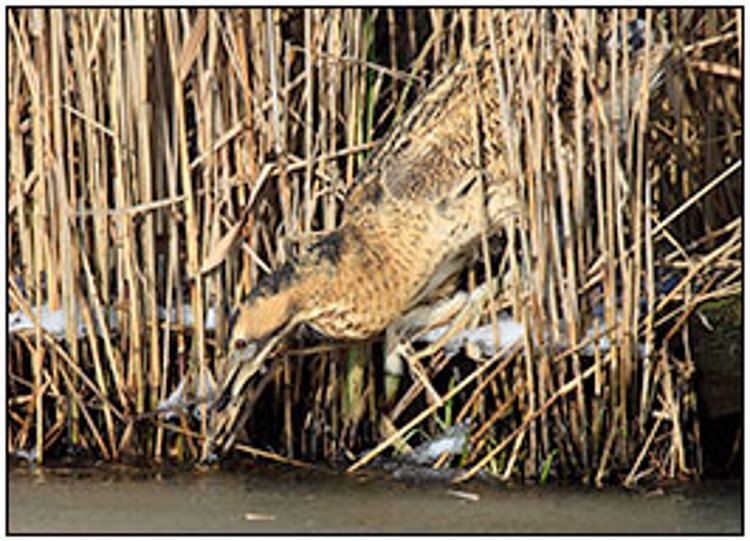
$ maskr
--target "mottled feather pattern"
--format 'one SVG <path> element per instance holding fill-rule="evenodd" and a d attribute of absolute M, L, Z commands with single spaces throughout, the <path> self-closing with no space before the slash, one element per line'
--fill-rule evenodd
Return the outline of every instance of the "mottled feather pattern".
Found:
<path fill-rule="evenodd" d="M 232 403 L 237 400 L 248 380 L 283 336 L 299 324 L 306 324 L 332 339 L 359 340 L 377 335 L 404 314 L 438 293 L 448 294 L 454 286 L 456 273 L 466 266 L 485 228 L 496 231 L 506 219 L 520 211 L 518 179 L 513 176 L 509 162 L 508 130 L 519 130 L 512 119 L 502 110 L 489 47 L 481 48 L 474 64 L 461 60 L 435 81 L 377 147 L 347 194 L 340 228 L 325 235 L 262 284 L 241 305 L 232 334 L 235 343 L 255 342 L 263 345 L 263 353 L 250 359 L 235 355 L 230 379 Z M 235 406 L 217 425 L 217 439 L 228 436 L 230 442 L 240 406 Z M 506 89 L 507 112 L 520 97 L 518 89 Z"/>

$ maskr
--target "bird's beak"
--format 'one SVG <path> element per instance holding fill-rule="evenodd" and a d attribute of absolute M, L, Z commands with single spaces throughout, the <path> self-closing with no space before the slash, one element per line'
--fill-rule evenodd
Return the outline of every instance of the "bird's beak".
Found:
<path fill-rule="evenodd" d="M 279 343 L 294 325 L 289 324 L 283 330 L 260 345 L 253 343 L 241 350 L 236 350 L 229 354 L 229 368 L 225 377 L 219 394 L 220 398 L 217 404 L 217 418 L 212 441 L 225 452 L 229 449 L 234 440 L 236 428 L 235 424 L 242 409 L 242 403 L 241 398 L 248 382 L 258 372 L 264 372 L 264 363 Z"/>

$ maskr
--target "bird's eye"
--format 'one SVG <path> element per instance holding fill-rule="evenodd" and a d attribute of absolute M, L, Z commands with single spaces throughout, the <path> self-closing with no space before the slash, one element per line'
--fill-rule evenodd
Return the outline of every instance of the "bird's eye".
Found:
<path fill-rule="evenodd" d="M 247 345 L 247 342 L 243 339 L 237 339 L 235 342 L 235 349 L 245 349 Z"/>

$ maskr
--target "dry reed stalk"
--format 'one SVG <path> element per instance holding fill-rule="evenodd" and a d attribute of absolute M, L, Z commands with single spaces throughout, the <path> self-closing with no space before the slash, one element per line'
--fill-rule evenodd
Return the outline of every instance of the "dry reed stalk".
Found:
<path fill-rule="evenodd" d="M 190 302 L 193 312 L 194 321 L 200 322 L 197 326 L 197 344 L 191 354 L 191 361 L 198 360 L 200 392 L 204 391 L 205 379 L 205 335 L 202 323 L 205 319 L 203 307 L 203 281 L 198 272 L 200 267 L 199 258 L 199 227 L 196 215 L 197 207 L 194 197 L 192 181 L 189 175 L 189 157 L 185 108 L 181 86 L 176 83 L 172 92 L 176 110 L 178 155 L 181 177 L 181 187 L 186 196 L 186 205 L 187 273 L 193 279 L 190 285 Z M 181 81 L 180 75 L 181 57 L 178 57 L 177 32 L 175 13 L 168 13 L 164 18 L 171 63 L 172 76 L 175 81 Z M 206 411 L 204 406 L 201 417 L 201 434 L 207 435 Z M 178 301 L 178 312 L 181 305 Z M 207 451 L 204 447 L 204 456 Z M 182 296 L 178 294 L 178 299 Z"/>
<path fill-rule="evenodd" d="M 137 119 L 138 175 L 141 186 L 141 201 L 150 201 L 156 194 L 151 168 L 151 127 L 154 123 L 154 116 L 149 104 L 149 63 L 147 55 L 147 39 L 146 18 L 151 16 L 143 10 L 139 9 L 134 11 L 135 40 L 134 63 L 131 67 L 137 75 L 137 92 L 134 110 Z M 160 371 L 158 321 L 158 294 L 156 288 L 158 281 L 156 263 L 156 221 L 153 213 L 148 213 L 145 217 L 142 227 L 141 241 L 143 246 L 145 283 L 144 287 L 145 307 L 145 319 L 150 328 L 148 349 L 149 353 L 148 379 L 150 400 L 147 408 L 156 409 L 160 398 L 159 393 Z"/>
<path fill-rule="evenodd" d="M 72 254 L 75 248 L 72 242 L 74 234 L 71 229 L 68 182 L 74 182 L 72 178 L 66 176 L 63 160 L 66 155 L 63 139 L 64 133 L 61 100 L 63 93 L 61 85 L 61 72 L 67 71 L 65 65 L 60 65 L 66 61 L 58 49 L 60 44 L 65 44 L 60 11 L 55 9 L 50 11 L 51 57 L 51 94 L 53 98 L 48 102 L 51 108 L 53 153 L 56 158 L 53 168 L 58 216 L 55 217 L 58 221 L 59 240 L 57 244 L 62 247 L 71 247 L 71 250 L 60 249 L 60 281 L 66 325 L 66 345 L 74 363 L 79 364 L 79 352 L 76 334 L 76 323 L 77 315 L 75 310 L 74 287 L 75 271 Z M 75 444 L 77 426 L 73 426 L 73 439 Z M 77 413 L 74 407 L 73 416 Z M 73 160 L 67 160 L 71 165 Z"/>
<path fill-rule="evenodd" d="M 35 238 L 34 262 L 35 274 L 36 308 L 38 314 L 41 310 L 43 293 L 42 282 L 42 275 L 45 266 L 44 253 L 48 253 L 48 237 L 42 234 L 43 228 L 44 207 L 47 201 L 46 179 L 43 174 L 44 169 L 43 139 L 46 128 L 42 97 L 45 73 L 41 70 L 43 61 L 41 55 L 36 57 L 33 76 L 29 81 L 30 86 L 35 90 L 32 95 L 34 150 L 34 168 L 41 178 L 35 185 L 34 195 L 33 226 L 35 234 L 42 238 Z M 38 323 L 36 327 L 35 346 L 32 363 L 34 378 L 36 445 L 36 455 L 38 464 L 43 462 L 43 415 L 42 374 L 43 356 L 41 327 Z M 43 35 L 40 18 L 40 10 L 36 10 L 30 14 L 35 20 L 33 24 L 37 26 L 37 46 L 42 46 Z M 49 304 L 56 307 L 56 288 L 51 286 Z M 52 280 L 51 272 L 47 279 Z"/>
<path fill-rule="evenodd" d="M 96 380 L 102 395 L 106 395 L 108 390 L 104 375 L 103 364 L 100 355 L 97 338 L 92 332 L 88 336 L 91 349 L 91 354 L 94 363 Z M 111 455 L 114 460 L 117 460 L 119 455 L 116 443 L 116 434 L 111 409 L 108 403 L 104 403 L 104 411 L 105 423 L 109 440 Z M 94 321 L 91 315 L 91 311 L 86 303 L 80 303 L 80 309 L 87 327 L 94 330 L 95 326 Z M 90 270 L 86 267 L 87 274 L 90 274 Z"/>

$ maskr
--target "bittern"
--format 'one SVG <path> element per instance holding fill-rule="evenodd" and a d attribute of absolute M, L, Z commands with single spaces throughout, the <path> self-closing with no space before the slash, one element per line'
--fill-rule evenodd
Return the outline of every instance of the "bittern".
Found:
<path fill-rule="evenodd" d="M 230 374 L 225 378 L 221 399 L 214 418 L 214 444 L 226 448 L 231 444 L 245 386 L 276 346 L 292 330 L 304 323 L 331 339 L 362 340 L 378 335 L 415 309 L 447 294 L 475 251 L 483 233 L 500 230 L 504 221 L 519 211 L 518 160 L 513 165 L 508 144 L 516 138 L 518 129 L 509 118 L 513 100 L 497 74 L 489 47 L 484 47 L 471 59 L 461 60 L 435 81 L 377 147 L 347 197 L 340 226 L 261 282 L 234 314 L 229 345 Z"/>

